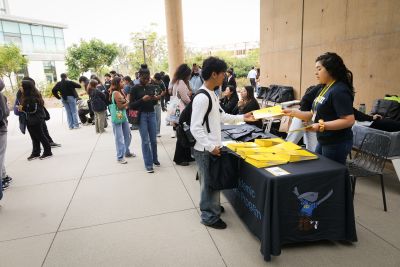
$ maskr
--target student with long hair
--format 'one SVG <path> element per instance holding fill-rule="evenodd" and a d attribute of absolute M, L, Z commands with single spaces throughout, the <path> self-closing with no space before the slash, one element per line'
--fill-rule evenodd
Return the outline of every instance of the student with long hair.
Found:
<path fill-rule="evenodd" d="M 251 86 L 245 86 L 240 92 L 241 98 L 242 99 L 238 101 L 238 114 L 245 114 L 252 111 L 260 109 L 260 107 L 258 102 L 254 95 L 254 88 Z M 253 122 L 248 122 L 246 123 L 254 125 L 260 128 L 262 128 L 262 121 L 257 121 Z"/>
<path fill-rule="evenodd" d="M 125 157 L 133 157 L 136 155 L 133 153 L 131 153 L 129 148 L 131 141 L 131 134 L 128 121 L 126 121 L 119 123 L 112 122 L 112 125 L 115 141 L 117 153 L 117 162 L 121 164 L 127 164 Z M 110 93 L 110 103 L 115 103 L 119 110 L 123 110 L 125 111 L 128 107 L 129 103 L 122 91 L 121 91 L 123 86 L 121 78 L 117 77 L 114 77 L 111 82 Z"/>
<path fill-rule="evenodd" d="M 140 83 L 134 86 L 130 95 L 130 108 L 137 110 L 140 112 L 139 130 L 142 144 L 142 150 L 146 171 L 149 173 L 154 173 L 154 165 L 158 167 L 160 166 L 160 162 L 158 161 L 156 133 L 157 132 L 156 117 L 154 107 L 161 98 L 161 95 L 155 96 L 156 88 L 150 84 L 150 72 L 146 64 L 142 64 L 139 73 L 139 79 Z"/>
<path fill-rule="evenodd" d="M 223 92 L 224 97 L 220 100 L 221 107 L 226 113 L 236 115 L 237 111 L 237 109 L 236 107 L 239 100 L 238 97 L 236 90 L 232 85 L 228 86 L 226 88 Z"/>
<path fill-rule="evenodd" d="M 355 121 L 353 109 L 354 92 L 352 71 L 348 70 L 341 57 L 335 53 L 328 52 L 318 57 L 315 64 L 316 70 L 315 74 L 317 79 L 320 84 L 324 84 L 323 88 L 313 102 L 312 107 L 312 111 L 287 110 L 283 111 L 288 115 L 296 117 L 305 121 L 312 120 L 313 124 L 306 130 L 317 132 L 318 146 L 317 144 L 316 152 L 345 165 L 347 156 L 351 150 L 353 142 L 353 134 L 351 128 Z"/>
<path fill-rule="evenodd" d="M 28 158 L 29 161 L 37 158 L 44 159 L 52 156 L 51 147 L 49 141 L 46 137 L 43 131 L 43 124 L 45 120 L 44 101 L 40 93 L 31 81 L 23 80 L 21 89 L 22 97 L 20 105 L 18 109 L 26 114 L 27 118 L 27 128 L 31 138 L 33 147 L 31 155 Z M 42 144 L 44 150 L 42 155 L 40 155 L 40 144 Z"/>
<path fill-rule="evenodd" d="M 92 79 L 89 83 L 87 90 L 90 100 L 90 104 L 92 109 L 94 113 L 95 125 L 96 133 L 102 133 L 106 130 L 104 130 L 106 121 L 106 115 L 107 103 L 106 96 L 99 90 L 98 85 L 98 81 L 94 79 Z"/>
<path fill-rule="evenodd" d="M 191 74 L 191 70 L 187 64 L 181 64 L 177 69 L 175 73 L 171 82 L 173 86 L 172 91 L 172 96 L 176 96 L 181 100 L 179 105 L 181 112 L 185 106 L 191 102 L 191 97 L 192 93 L 189 84 Z M 174 162 L 178 165 L 184 166 L 188 166 L 190 161 L 195 161 L 192 157 L 190 148 L 186 148 L 182 146 L 180 140 L 176 140 L 176 145 L 174 157 Z"/>

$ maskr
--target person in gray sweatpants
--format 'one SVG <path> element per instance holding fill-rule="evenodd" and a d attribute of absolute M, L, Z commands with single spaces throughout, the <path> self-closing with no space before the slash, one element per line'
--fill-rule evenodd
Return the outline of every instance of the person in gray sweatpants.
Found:
<path fill-rule="evenodd" d="M 5 96 L 3 95 L 2 91 L 5 87 L 4 83 L 0 78 L 0 198 L 1 200 L 3 196 L 3 192 L 2 194 L 3 189 L 7 188 L 9 184 L 12 179 L 8 176 L 6 175 L 5 166 L 5 157 L 7 142 L 7 127 L 8 123 L 7 118 L 9 115 L 9 109 L 7 105 L 7 100 Z"/>

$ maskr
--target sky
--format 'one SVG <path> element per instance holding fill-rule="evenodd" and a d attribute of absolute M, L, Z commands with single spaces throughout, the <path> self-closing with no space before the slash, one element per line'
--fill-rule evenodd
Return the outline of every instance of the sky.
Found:
<path fill-rule="evenodd" d="M 109 43 L 121 43 L 129 46 L 131 32 L 139 32 L 153 23 L 157 24 L 156 31 L 162 35 L 166 35 L 164 0 L 44 0 L 8 0 L 11 15 L 67 24 L 68 29 L 64 30 L 65 42 L 67 47 L 74 43 L 78 43 L 81 38 L 86 40 L 97 38 Z M 260 0 L 182 0 L 184 31 L 184 42 L 191 47 L 206 47 L 238 43 L 259 41 L 260 24 L 259 19 L 259 13 Z"/>

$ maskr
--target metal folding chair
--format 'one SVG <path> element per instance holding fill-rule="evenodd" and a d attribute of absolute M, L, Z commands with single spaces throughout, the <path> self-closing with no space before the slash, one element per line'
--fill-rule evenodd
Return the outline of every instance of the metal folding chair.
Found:
<path fill-rule="evenodd" d="M 354 159 L 348 162 L 348 166 L 352 183 L 352 192 L 354 197 L 356 182 L 357 177 L 361 177 L 378 176 L 380 177 L 384 211 L 387 211 L 386 199 L 384 186 L 383 175 L 383 171 L 389 150 L 391 141 L 390 138 L 384 135 L 375 133 L 369 133 L 365 135 L 360 147 L 355 154 Z"/>

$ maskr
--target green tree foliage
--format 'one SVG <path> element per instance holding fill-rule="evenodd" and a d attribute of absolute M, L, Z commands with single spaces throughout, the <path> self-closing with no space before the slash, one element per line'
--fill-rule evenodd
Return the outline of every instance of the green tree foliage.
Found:
<path fill-rule="evenodd" d="M 156 24 L 151 24 L 150 27 L 140 32 L 135 32 L 131 33 L 132 51 L 129 55 L 129 60 L 132 67 L 134 71 L 140 69 L 140 65 L 144 63 L 143 50 L 143 44 L 141 39 L 145 38 L 145 47 L 146 63 L 152 73 L 168 70 L 168 61 L 167 54 L 166 41 L 165 36 L 160 36 L 155 30 Z"/>
<path fill-rule="evenodd" d="M 28 62 L 26 58 L 21 54 L 21 50 L 16 45 L 12 44 L 8 45 L 0 46 L 0 74 L 3 78 L 4 76 L 8 77 L 11 85 L 12 90 L 13 89 L 12 78 L 11 80 L 12 75 L 16 73 L 26 66 Z"/>
<path fill-rule="evenodd" d="M 110 66 L 118 55 L 119 52 L 116 44 L 106 44 L 100 40 L 96 39 L 91 39 L 93 40 L 87 41 L 82 40 L 79 45 L 75 44 L 68 48 L 66 58 L 65 58 L 69 76 L 74 79 L 77 79 L 80 74 L 89 70 L 90 69 L 97 73 L 101 73 L 103 68 L 107 66 Z"/>

